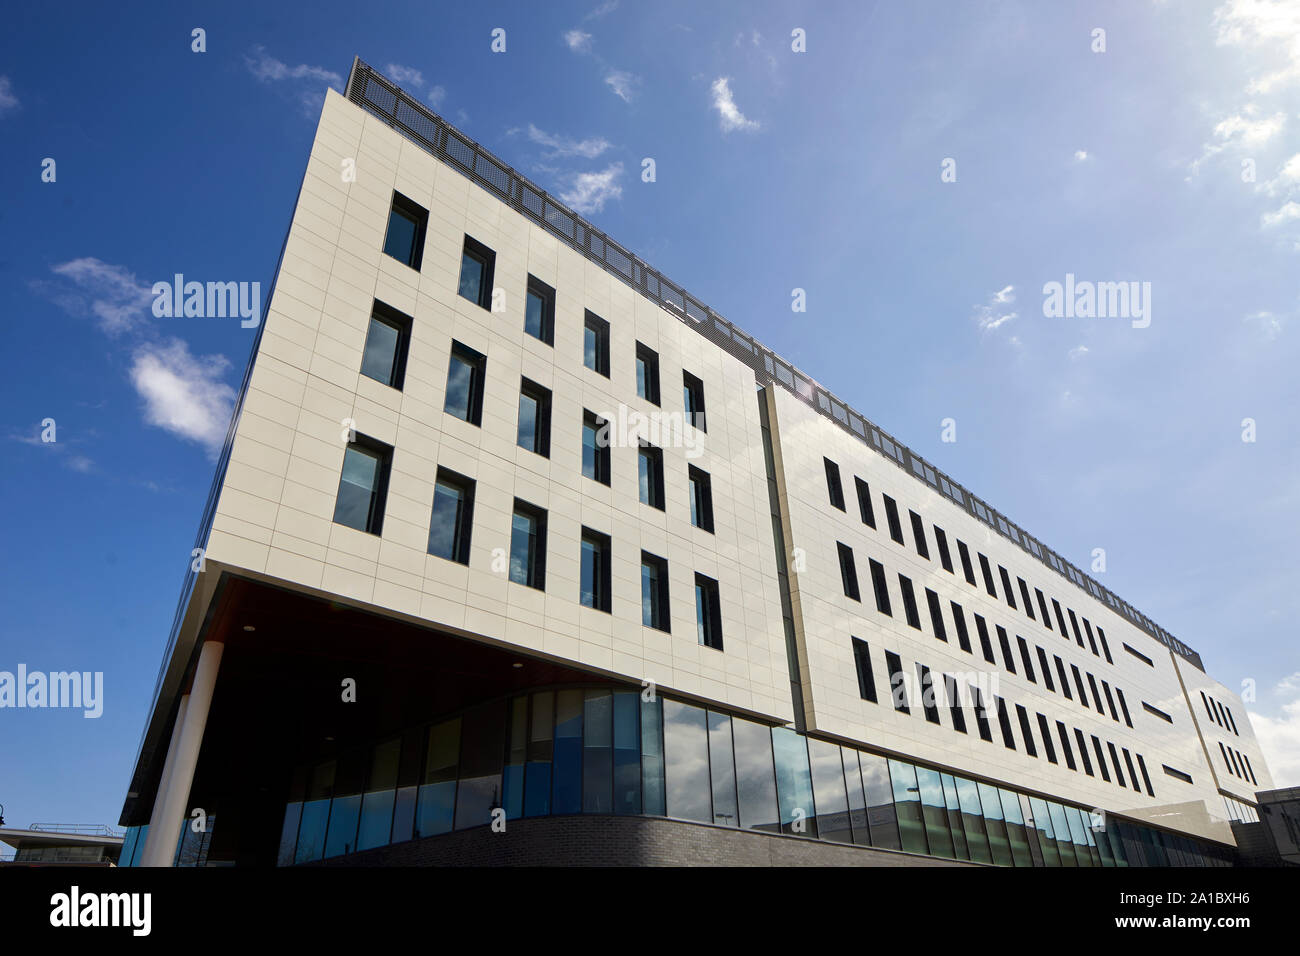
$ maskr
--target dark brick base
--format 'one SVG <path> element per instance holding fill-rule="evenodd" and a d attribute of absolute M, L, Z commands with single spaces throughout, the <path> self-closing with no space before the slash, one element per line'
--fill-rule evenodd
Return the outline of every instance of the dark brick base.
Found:
<path fill-rule="evenodd" d="M 864 866 L 940 866 L 969 864 L 898 852 L 824 843 L 808 839 L 656 818 L 583 815 L 541 818 L 511 821 L 506 833 L 495 833 L 486 827 L 406 842 L 308 864 L 312 866 Z"/>

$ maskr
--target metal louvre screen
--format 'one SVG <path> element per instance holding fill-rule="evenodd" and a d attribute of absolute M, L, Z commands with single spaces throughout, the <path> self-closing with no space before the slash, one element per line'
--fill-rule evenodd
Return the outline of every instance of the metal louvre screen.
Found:
<path fill-rule="evenodd" d="M 635 256 L 609 241 L 602 233 L 482 147 L 459 132 L 358 58 L 347 85 L 348 98 L 435 156 L 443 159 L 573 248 L 625 282 L 752 368 L 763 380 L 775 382 L 827 419 L 870 447 L 869 431 L 878 449 L 905 471 L 911 451 L 884 438 L 883 448 L 869 420 L 739 330 Z M 1089 593 L 1102 595 L 1126 620 L 1203 670 L 1200 656 L 1122 601 L 1112 601 L 1110 591 L 1054 560 L 1051 552 L 1030 546 L 1029 539 L 997 525 L 978 500 L 971 498 L 976 518 L 1044 564 L 1054 568 Z M 936 476 L 949 487 L 947 476 L 928 468 L 916 477 L 933 486 Z M 964 496 L 952 481 L 950 498 L 962 504 Z"/>

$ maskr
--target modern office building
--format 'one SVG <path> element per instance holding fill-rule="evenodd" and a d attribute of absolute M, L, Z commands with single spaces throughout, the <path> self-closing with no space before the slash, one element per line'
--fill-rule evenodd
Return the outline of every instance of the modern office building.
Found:
<path fill-rule="evenodd" d="M 64 824 L 35 823 L 26 828 L 0 826 L 0 844 L 12 847 L 12 854 L 0 855 L 0 866 L 71 866 L 104 867 L 116 865 L 123 846 L 124 836 L 122 832 L 104 825 Z"/>
<path fill-rule="evenodd" d="M 1033 866 L 1224 865 L 1233 859 L 1232 821 L 1254 819 L 1254 792 L 1273 785 L 1239 697 L 1204 672 L 1198 654 L 993 508 L 359 61 L 343 95 L 329 93 L 201 528 L 122 814 L 128 865 L 168 864 L 197 808 L 210 825 L 206 861 L 254 865 L 480 862 L 966 864 Z"/>

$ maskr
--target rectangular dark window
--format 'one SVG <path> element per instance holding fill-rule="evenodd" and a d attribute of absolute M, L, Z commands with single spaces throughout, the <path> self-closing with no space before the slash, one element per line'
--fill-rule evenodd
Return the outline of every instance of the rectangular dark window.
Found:
<path fill-rule="evenodd" d="M 954 573 L 954 567 L 948 545 L 946 534 L 943 529 L 936 525 L 933 525 L 934 533 L 942 567 L 949 573 Z"/>
<path fill-rule="evenodd" d="M 1094 656 L 1100 656 L 1094 634 L 1092 628 L 1088 619 L 1085 616 L 1082 620 L 1091 650 Z"/>
<path fill-rule="evenodd" d="M 1035 588 L 1035 593 L 1041 615 L 1042 623 L 1046 626 L 1049 631 L 1053 630 L 1052 624 L 1043 592 L 1039 589 Z"/>
<path fill-rule="evenodd" d="M 1077 772 L 1077 767 L 1069 738 L 1067 729 L 1063 722 L 1056 720 L 1056 726 L 1060 743 L 1062 752 L 1068 768 Z M 1044 731 L 1046 735 L 1046 729 Z"/>
<path fill-rule="evenodd" d="M 1239 732 L 1238 732 L 1231 712 L 1227 705 L 1223 705 L 1224 712 L 1231 729 L 1235 735 L 1240 736 Z"/>
<path fill-rule="evenodd" d="M 1162 769 L 1166 774 L 1189 784 L 1193 782 L 1192 776 L 1182 771 L 1172 768 L 1167 765 L 1162 765 Z"/>
<path fill-rule="evenodd" d="M 1046 654 L 1042 647 L 1036 645 L 1036 650 L 1040 667 L 1040 672 L 1043 677 L 1043 681 L 1049 691 L 1054 692 L 1056 690 L 1051 671 Z"/>
<path fill-rule="evenodd" d="M 1009 575 L 1005 567 L 999 565 L 998 568 L 1006 602 L 1013 610 L 1018 609 L 1013 591 L 1011 585 Z"/>
<path fill-rule="evenodd" d="M 889 672 L 892 701 L 896 710 L 905 713 L 910 713 L 906 694 L 905 679 L 899 656 L 893 652 L 886 651 L 887 668 Z"/>
<path fill-rule="evenodd" d="M 1085 738 L 1081 730 L 1075 727 L 1074 732 L 1080 758 L 1083 764 L 1085 772 L 1088 776 L 1095 776 L 1089 755 Z"/>
<path fill-rule="evenodd" d="M 1096 629 L 1098 638 L 1101 644 L 1104 656 L 1107 662 L 1113 665 L 1113 661 L 1106 637 L 1102 628 L 1099 624 Z"/>
<path fill-rule="evenodd" d="M 1091 689 L 1093 699 L 1097 712 L 1104 715 L 1104 710 L 1098 690 L 1097 684 L 1093 675 L 1089 672 L 1087 675 L 1088 683 Z"/>
<path fill-rule="evenodd" d="M 886 510 L 890 536 L 894 541 L 900 544 L 905 544 L 897 506 L 895 501 L 888 495 L 882 495 Z"/>
<path fill-rule="evenodd" d="M 926 587 L 925 592 L 933 631 L 936 638 L 942 641 L 947 642 L 946 628 L 943 620 L 940 599 L 936 592 Z"/>
<path fill-rule="evenodd" d="M 417 271 L 420 269 L 428 217 L 428 210 L 399 193 L 394 192 L 384 245 L 385 253 Z"/>
<path fill-rule="evenodd" d="M 1015 705 L 1026 751 L 1030 756 L 1037 757 L 1037 750 L 1033 736 L 1032 729 L 1026 709 L 1020 704 Z"/>
<path fill-rule="evenodd" d="M 584 366 L 608 378 L 610 374 L 609 347 L 609 323 L 588 310 L 585 314 L 584 323 Z"/>
<path fill-rule="evenodd" d="M 642 550 L 641 561 L 641 580 L 643 625 L 667 632 L 670 630 L 669 614 L 668 567 L 666 560 Z"/>
<path fill-rule="evenodd" d="M 843 587 L 845 596 L 856 601 L 860 601 L 860 594 L 853 552 L 852 548 L 842 543 L 837 542 L 838 555 Z"/>
<path fill-rule="evenodd" d="M 906 620 L 909 626 L 921 630 L 921 625 L 917 605 L 911 580 L 900 573 L 899 578 L 905 613 Z"/>
<path fill-rule="evenodd" d="M 939 712 L 936 703 L 936 695 L 931 673 L 927 667 L 918 663 L 917 666 L 918 670 L 920 690 L 925 718 L 929 723 L 940 724 Z"/>
<path fill-rule="evenodd" d="M 392 452 L 392 447 L 369 437 L 354 432 L 354 438 L 345 451 L 333 518 L 334 522 L 374 535 L 381 535 Z"/>
<path fill-rule="evenodd" d="M 1111 778 L 1107 767 L 1105 755 L 1100 741 L 1094 734 L 1091 739 L 1099 771 L 1104 781 L 1110 782 Z"/>
<path fill-rule="evenodd" d="M 643 443 L 638 450 L 639 499 L 642 503 L 661 510 L 665 510 L 664 497 L 663 465 L 662 450 L 651 445 Z"/>
<path fill-rule="evenodd" d="M 582 434 L 582 472 L 584 476 L 605 485 L 610 485 L 610 466 L 609 423 L 598 417 L 592 412 L 584 410 Z"/>
<path fill-rule="evenodd" d="M 986 590 L 989 595 L 996 599 L 997 595 L 996 588 L 990 565 L 988 558 L 981 553 L 977 553 Z"/>
<path fill-rule="evenodd" d="M 412 324 L 411 317 L 375 299 L 373 306 L 362 357 L 361 374 L 397 390 L 402 390 Z"/>
<path fill-rule="evenodd" d="M 1117 723 L 1120 719 L 1115 707 L 1114 700 L 1109 684 L 1102 678 L 1101 683 L 1109 711 L 1112 717 Z"/>
<path fill-rule="evenodd" d="M 609 613 L 611 609 L 611 541 L 608 535 L 583 527 L 581 531 L 580 590 L 580 603 L 584 606 Z"/>
<path fill-rule="evenodd" d="M 427 550 L 429 554 L 465 565 L 469 565 L 475 482 L 471 479 L 439 466 L 437 470 Z"/>
<path fill-rule="evenodd" d="M 872 579 L 875 598 L 878 611 L 892 617 L 892 612 L 883 565 L 873 559 L 869 559 L 869 566 Z"/>
<path fill-rule="evenodd" d="M 855 483 L 861 519 L 863 523 L 874 529 L 876 526 L 873 507 L 868 483 L 855 476 Z"/>
<path fill-rule="evenodd" d="M 1079 647 L 1085 647 L 1075 613 L 1072 609 L 1066 609 L 1068 614 L 1076 642 Z"/>
<path fill-rule="evenodd" d="M 1240 754 L 1240 757 L 1245 766 L 1248 773 L 1253 784 L 1258 785 L 1257 780 L 1254 774 L 1247 756 L 1244 754 Z"/>
<path fill-rule="evenodd" d="M 635 359 L 637 391 L 638 396 L 657 406 L 660 405 L 659 366 L 659 360 L 658 353 L 637 341 Z"/>
<path fill-rule="evenodd" d="M 996 660 L 984 617 L 976 613 L 974 616 L 983 656 L 986 661 L 996 665 Z"/>
<path fill-rule="evenodd" d="M 494 251 L 466 234 L 464 241 L 458 287 L 459 295 L 485 309 L 491 309 L 495 258 Z"/>
<path fill-rule="evenodd" d="M 1206 710 L 1211 719 L 1217 723 L 1218 723 L 1218 718 L 1211 706 L 1207 697 L 1203 690 L 1199 692 Z"/>
<path fill-rule="evenodd" d="M 524 332 L 552 347 L 554 340 L 554 323 L 555 289 L 530 274 L 528 278 L 525 305 L 525 319 Z"/>
<path fill-rule="evenodd" d="M 1012 727 L 1004 699 L 1000 697 L 995 696 L 995 700 L 997 715 L 1004 743 L 1007 749 L 1016 750 L 1015 741 L 1012 731 Z"/>
<path fill-rule="evenodd" d="M 1079 697 L 1079 701 L 1085 709 L 1089 707 L 1087 692 L 1082 679 L 1082 676 L 1077 666 L 1072 663 L 1070 666 L 1075 681 L 1075 685 L 1078 691 Z"/>
<path fill-rule="evenodd" d="M 701 431 L 707 431 L 704 392 L 704 384 L 700 379 L 688 372 L 683 371 L 683 394 L 684 408 L 688 421 Z"/>
<path fill-rule="evenodd" d="M 1143 700 L 1142 705 L 1146 711 L 1171 724 L 1173 723 L 1173 719 L 1171 715 L 1153 706 Z"/>
<path fill-rule="evenodd" d="M 1145 788 L 1149 796 L 1154 797 L 1154 793 L 1149 775 L 1143 757 L 1139 754 L 1135 754 L 1143 780 Z"/>
<path fill-rule="evenodd" d="M 1010 646 L 1007 631 L 1000 625 L 995 625 L 1001 651 L 1006 669 L 1013 674 L 1017 674 L 1014 658 Z"/>
<path fill-rule="evenodd" d="M 1221 726 L 1227 729 L 1226 715 L 1222 705 L 1217 699 L 1211 699 L 1219 719 L 1218 721 Z"/>
<path fill-rule="evenodd" d="M 714 532 L 710 477 L 708 473 L 693 466 L 688 466 L 688 489 L 689 493 L 692 525 L 710 533 Z"/>
<path fill-rule="evenodd" d="M 550 390 L 526 378 L 522 378 L 518 412 L 517 435 L 518 446 L 544 457 L 549 457 L 549 443 L 552 401 L 552 394 Z"/>
<path fill-rule="evenodd" d="M 1122 748 L 1124 759 L 1129 775 L 1130 786 L 1136 791 L 1141 792 L 1141 787 L 1138 781 L 1134 765 L 1129 752 L 1127 748 Z"/>
<path fill-rule="evenodd" d="M 839 510 L 846 511 L 845 502 L 842 489 L 840 472 L 837 464 L 824 456 L 824 467 L 830 504 Z"/>
<path fill-rule="evenodd" d="M 873 703 L 878 702 L 870 658 L 869 645 L 865 642 L 855 637 L 852 640 L 855 664 L 859 685 L 860 697 Z"/>
<path fill-rule="evenodd" d="M 962 733 L 967 733 L 967 727 L 960 697 L 960 689 L 956 679 L 953 675 L 943 674 L 944 688 L 954 729 Z"/>
<path fill-rule="evenodd" d="M 920 556 L 928 560 L 930 556 L 925 535 L 924 526 L 921 517 L 915 512 L 909 510 L 910 520 L 913 532 L 915 548 Z"/>
<path fill-rule="evenodd" d="M 973 711 L 975 715 L 979 735 L 985 742 L 992 742 L 993 738 L 986 709 L 978 687 L 970 685 Z"/>
<path fill-rule="evenodd" d="M 1108 741 L 1106 745 L 1111 758 L 1111 764 L 1115 774 L 1116 780 L 1121 787 L 1128 787 L 1119 760 L 1119 756 L 1114 744 Z"/>
<path fill-rule="evenodd" d="M 1053 655 L 1057 673 L 1060 681 L 1062 691 L 1068 700 L 1073 700 L 1073 695 L 1071 691 L 1069 680 L 1066 673 L 1063 662 L 1059 656 Z"/>
<path fill-rule="evenodd" d="M 1058 763 L 1053 743 L 1049 725 L 1043 714 L 1037 713 L 1037 718 L 1045 753 L 1050 763 Z"/>
<path fill-rule="evenodd" d="M 1037 620 L 1030 597 L 1028 586 L 1023 578 L 1017 578 L 1024 609 L 1028 617 L 1032 620 Z"/>
<path fill-rule="evenodd" d="M 1052 602 L 1061 635 L 1068 640 L 1068 632 L 1059 602 L 1053 597 Z"/>
<path fill-rule="evenodd" d="M 1033 683 L 1037 683 L 1037 679 L 1035 675 L 1031 657 L 1030 656 L 1027 643 L 1023 637 L 1017 635 L 1017 641 L 1019 649 L 1021 661 L 1025 672 L 1025 676 Z"/>
<path fill-rule="evenodd" d="M 700 645 L 722 651 L 723 641 L 718 581 L 696 572 L 695 577 L 695 587 L 697 630 L 697 638 Z"/>
<path fill-rule="evenodd" d="M 547 512 L 516 497 L 513 511 L 509 571 L 510 581 L 544 591 L 547 519 Z"/>
<path fill-rule="evenodd" d="M 444 405 L 445 412 L 476 426 L 480 425 L 484 385 L 486 356 L 458 342 L 453 341 L 450 355 L 447 386 Z"/>
<path fill-rule="evenodd" d="M 958 546 L 959 556 L 963 569 L 963 574 L 968 584 L 974 586 L 978 586 L 973 569 L 968 548 L 959 538 L 957 542 Z"/>
<path fill-rule="evenodd" d="M 972 649 L 963 609 L 957 602 L 950 602 L 960 648 L 967 653 L 972 653 Z"/>
<path fill-rule="evenodd" d="M 1220 748 L 1224 763 L 1229 772 L 1235 775 L 1237 774 L 1229 757 L 1229 751 L 1222 742 L 1217 742 Z"/>

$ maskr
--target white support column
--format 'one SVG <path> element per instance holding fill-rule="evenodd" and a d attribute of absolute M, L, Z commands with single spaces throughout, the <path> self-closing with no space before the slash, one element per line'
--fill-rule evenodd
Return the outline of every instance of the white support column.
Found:
<path fill-rule="evenodd" d="M 188 693 L 181 696 L 163 768 L 161 772 L 147 832 L 151 834 L 160 823 L 163 795 L 167 792 L 168 782 L 174 769 L 176 755 L 184 724 L 190 697 Z M 148 834 L 146 834 L 146 848 L 148 844 Z M 143 860 L 143 848 L 139 857 Z"/>
<path fill-rule="evenodd" d="M 174 731 L 167 761 L 171 771 L 166 770 L 156 798 L 149 831 L 140 865 L 167 867 L 172 865 L 198 758 L 224 644 L 210 639 L 202 647 L 178 736 Z"/>

